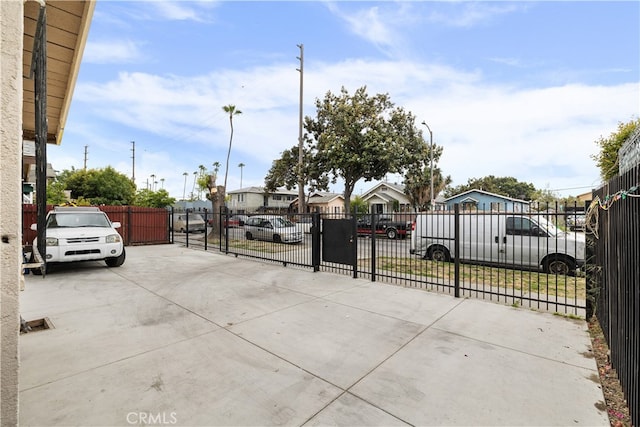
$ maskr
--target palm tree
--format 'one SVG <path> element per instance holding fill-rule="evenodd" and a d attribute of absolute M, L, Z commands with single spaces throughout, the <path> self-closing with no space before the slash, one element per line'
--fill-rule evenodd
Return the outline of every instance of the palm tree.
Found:
<path fill-rule="evenodd" d="M 195 188 L 197 176 L 198 172 L 196 171 L 193 172 L 194 178 L 192 192 L 192 197 L 191 195 L 192 200 L 195 200 Z"/>
<path fill-rule="evenodd" d="M 162 178 L 160 179 L 161 183 L 161 187 L 162 189 L 164 188 L 164 184 L 165 178 Z"/>
<path fill-rule="evenodd" d="M 242 181 L 243 173 L 243 169 L 246 165 L 242 162 L 238 164 L 238 166 L 241 170 L 240 189 L 241 187 L 242 189 Z"/>
<path fill-rule="evenodd" d="M 230 138 L 228 152 L 226 162 L 225 176 L 224 183 L 224 191 L 226 196 L 228 169 L 230 154 L 232 145 L 233 133 L 234 129 L 233 128 L 233 116 L 236 115 L 242 114 L 241 110 L 237 110 L 235 105 L 230 104 L 222 107 L 224 111 L 229 114 L 230 126 Z"/>
<path fill-rule="evenodd" d="M 183 199 L 181 200 L 185 200 L 186 190 L 186 186 L 188 173 L 186 172 L 183 173 L 184 179 L 183 195 Z"/>
<path fill-rule="evenodd" d="M 199 178 L 205 175 L 206 175 L 206 167 L 202 164 L 198 166 L 199 172 Z M 199 190 L 198 195 L 198 200 L 200 200 L 202 196 L 202 189 L 203 191 L 202 185 L 199 181 L 198 183 Z"/>

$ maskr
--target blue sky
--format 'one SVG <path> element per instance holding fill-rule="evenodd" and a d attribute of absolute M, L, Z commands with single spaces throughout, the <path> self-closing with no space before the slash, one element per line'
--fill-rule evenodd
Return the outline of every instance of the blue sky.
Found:
<path fill-rule="evenodd" d="M 640 116 L 640 3 L 635 1 L 613 2 L 505 2 L 427 1 L 421 2 L 219 1 L 116 1 L 98 0 L 61 146 L 48 148 L 48 159 L 56 170 L 83 168 L 86 145 L 88 169 L 110 166 L 131 177 L 133 166 L 131 141 L 135 141 L 135 178 L 139 189 L 154 179 L 178 199 L 193 189 L 193 174 L 201 164 L 209 169 L 216 160 L 223 164 L 218 182 L 222 183 L 229 139 L 229 121 L 221 106 L 233 104 L 244 113 L 234 118 L 235 131 L 228 175 L 228 191 L 240 188 L 242 162 L 242 186 L 261 186 L 272 162 L 282 151 L 297 144 L 299 99 L 298 44 L 304 44 L 304 115 L 315 116 L 314 100 L 344 87 L 351 93 L 365 84 L 370 95 L 387 92 L 394 103 L 405 108 L 431 127 L 434 143 L 445 148 L 439 165 L 456 186 L 487 175 L 510 176 L 562 195 L 578 195 L 600 185 L 599 173 L 591 156 L 597 152 L 596 139 L 616 131 L 619 122 L 627 122 Z M 361 180 L 356 187 L 356 195 L 374 185 Z M 401 182 L 402 177 L 391 175 L 388 180 Z M 186 187 L 183 172 L 189 173 Z M 341 184 L 332 189 L 342 193 Z"/>

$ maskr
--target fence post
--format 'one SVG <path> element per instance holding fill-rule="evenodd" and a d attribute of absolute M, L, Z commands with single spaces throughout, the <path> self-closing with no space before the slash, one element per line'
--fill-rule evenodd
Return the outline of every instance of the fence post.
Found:
<path fill-rule="evenodd" d="M 188 209 L 186 209 L 185 214 L 185 242 L 187 249 L 189 246 L 189 214 L 192 212 Z"/>
<path fill-rule="evenodd" d="M 127 225 L 126 223 L 127 229 L 127 242 L 125 242 L 125 245 L 131 245 L 132 237 L 132 226 L 131 228 L 132 220 L 131 218 L 132 214 L 131 206 L 128 206 L 127 211 Z"/>
<path fill-rule="evenodd" d="M 175 242 L 174 235 L 175 231 L 173 226 L 174 222 L 174 211 L 175 209 L 172 205 L 170 210 L 169 217 L 169 221 L 170 237 L 171 243 L 174 244 Z"/>
<path fill-rule="evenodd" d="M 229 209 L 225 206 L 223 206 L 224 214 L 224 218 L 223 225 L 227 224 L 224 228 L 225 244 L 225 254 L 228 254 L 229 250 Z"/>
<path fill-rule="evenodd" d="M 371 236 L 370 234 L 371 242 L 371 281 L 374 282 L 376 281 L 376 242 L 377 220 L 378 214 L 371 214 Z"/>
<path fill-rule="evenodd" d="M 209 235 L 208 228 L 208 221 L 209 223 L 207 208 L 204 208 L 205 229 L 204 236 L 204 250 L 207 251 L 208 241 L 208 233 Z"/>
<path fill-rule="evenodd" d="M 454 296 L 459 299 L 460 295 L 460 219 L 459 204 L 455 202 L 454 209 L 454 249 L 455 253 L 454 264 Z"/>
<path fill-rule="evenodd" d="M 316 211 L 312 215 L 312 264 L 314 273 L 320 271 L 320 259 L 321 245 L 320 241 L 321 231 L 320 233 L 321 225 L 321 220 L 319 212 L 316 207 Z"/>
<path fill-rule="evenodd" d="M 354 279 L 358 277 L 357 261 L 357 244 L 358 240 L 357 229 L 357 219 L 355 214 L 351 214 L 352 232 L 353 245 L 351 245 L 352 249 L 353 269 L 353 277 Z"/>

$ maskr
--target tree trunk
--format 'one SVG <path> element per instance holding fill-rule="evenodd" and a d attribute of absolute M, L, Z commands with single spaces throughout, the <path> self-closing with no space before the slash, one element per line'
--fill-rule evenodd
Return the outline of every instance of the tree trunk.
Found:
<path fill-rule="evenodd" d="M 345 184 L 344 197 L 344 201 L 345 213 L 347 214 L 351 213 L 350 203 L 350 199 L 353 191 L 353 185 L 351 185 Z"/>
<path fill-rule="evenodd" d="M 221 208 L 223 206 L 224 196 L 224 186 L 218 186 L 209 188 L 210 195 L 209 197 L 212 203 L 212 225 L 211 230 L 207 238 L 209 242 L 213 242 L 220 238 Z"/>

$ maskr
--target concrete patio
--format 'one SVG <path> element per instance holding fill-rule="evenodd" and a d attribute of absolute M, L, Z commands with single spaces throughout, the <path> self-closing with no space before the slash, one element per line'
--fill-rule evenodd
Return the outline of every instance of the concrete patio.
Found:
<path fill-rule="evenodd" d="M 128 247 L 127 262 L 118 269 L 96 262 L 59 267 L 44 278 L 27 274 L 25 291 L 21 295 L 21 314 L 27 321 L 47 317 L 55 328 L 27 333 L 20 336 L 20 424 L 24 426 L 76 425 L 99 426 L 128 425 L 292 426 L 305 425 L 379 426 L 398 425 L 504 425 L 609 426 L 586 322 L 473 299 L 458 299 L 421 290 L 376 283 L 328 273 L 320 273 L 170 245 Z"/>

